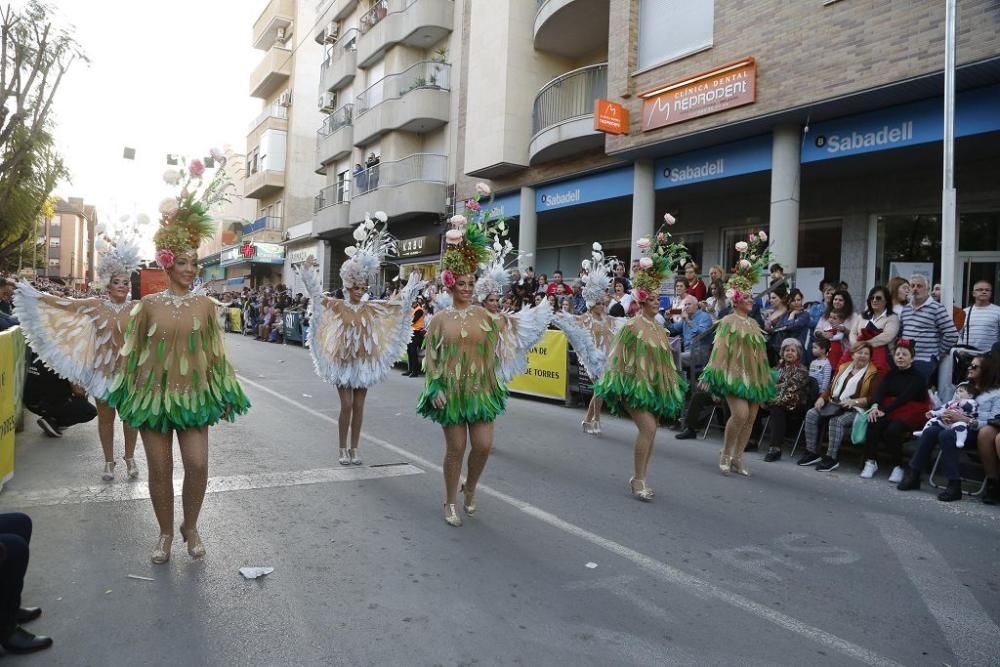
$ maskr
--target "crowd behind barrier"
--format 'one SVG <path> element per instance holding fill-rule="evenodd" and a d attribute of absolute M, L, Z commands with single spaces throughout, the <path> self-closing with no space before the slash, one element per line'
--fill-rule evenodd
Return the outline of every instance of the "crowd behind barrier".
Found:
<path fill-rule="evenodd" d="M 914 488 L 929 470 L 931 484 L 945 484 L 942 500 L 960 499 L 964 480 L 968 490 L 992 504 L 1000 500 L 1000 306 L 993 304 L 992 283 L 975 282 L 968 303 L 948 314 L 934 295 L 941 290 L 922 275 L 891 279 L 887 285 L 872 286 L 863 304 L 855 304 L 848 285 L 836 279 L 824 279 L 818 287 L 823 300 L 809 303 L 777 264 L 771 267 L 769 288 L 756 300 L 752 314 L 766 337 L 768 356 L 778 381 L 778 398 L 761 410 L 750 446 L 766 443 L 765 461 L 776 461 L 791 447 L 792 455 L 802 445 L 798 464 L 824 473 L 839 469 L 842 455 L 857 451 L 861 478 L 873 478 L 882 464 L 900 489 Z M 703 279 L 692 262 L 663 290 L 657 322 L 670 330 L 677 364 L 690 380 L 688 409 L 676 425 L 680 440 L 695 437 L 708 420 L 724 416 L 724 403 L 700 390 L 696 379 L 710 356 L 715 323 L 732 311 L 724 289 L 725 270 L 715 265 Z M 308 297 L 280 285 L 209 294 L 220 301 L 219 316 L 223 329 L 270 343 L 307 344 L 311 307 Z M 587 394 L 590 389 L 563 334 L 553 326 L 549 336 L 531 352 L 528 373 L 512 382 L 511 391 L 569 401 L 572 393 Z M 553 310 L 582 315 L 588 309 L 580 291 L 586 274 L 581 270 L 571 282 L 558 270 L 549 275 L 513 271 L 511 284 L 494 307 L 511 312 L 549 299 Z M 441 286 L 430 284 L 413 305 L 414 340 L 406 354 L 404 376 L 421 377 L 420 342 L 433 314 Z M 610 316 L 634 317 L 639 307 L 631 298 L 629 273 L 623 265 L 617 267 L 606 307 Z M 0 278 L 0 323 L 5 329 L 17 323 L 11 307 L 12 277 Z M 41 290 L 72 297 L 89 297 L 92 293 L 40 278 L 33 283 Z M 938 387 L 938 367 L 952 367 L 951 383 Z M 968 400 L 961 408 L 948 402 L 959 384 Z M 390 298 L 387 290 L 370 298 Z"/>

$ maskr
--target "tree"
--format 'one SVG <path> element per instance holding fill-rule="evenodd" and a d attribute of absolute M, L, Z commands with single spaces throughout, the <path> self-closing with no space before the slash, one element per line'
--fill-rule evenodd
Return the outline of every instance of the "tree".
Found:
<path fill-rule="evenodd" d="M 88 60 L 70 33 L 55 26 L 51 19 L 52 9 L 40 0 L 29 0 L 21 9 L 15 9 L 12 4 L 0 10 L 0 260 L 17 252 L 29 239 L 33 242 L 39 214 L 57 182 L 69 174 L 55 148 L 51 129 L 50 114 L 55 94 L 64 76 L 74 62 Z"/>

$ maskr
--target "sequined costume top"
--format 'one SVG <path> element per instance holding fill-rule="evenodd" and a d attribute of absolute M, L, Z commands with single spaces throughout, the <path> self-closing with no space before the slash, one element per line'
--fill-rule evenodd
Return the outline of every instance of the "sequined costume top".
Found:
<path fill-rule="evenodd" d="M 508 391 L 505 383 L 527 369 L 527 352 L 543 335 L 551 318 L 551 306 L 544 300 L 538 307 L 526 308 L 516 313 L 493 314 L 479 306 L 471 305 L 463 309 L 449 307 L 433 315 L 424 343 L 426 382 L 417 404 L 417 413 L 443 426 L 481 422 L 491 422 L 504 411 Z M 438 394 L 444 395 L 445 407 L 437 408 L 431 403 Z"/>
<path fill-rule="evenodd" d="M 216 315 L 217 302 L 208 297 L 191 293 L 179 295 L 165 291 L 146 296 L 131 309 L 122 353 L 123 361 L 116 374 L 107 400 L 129 426 L 162 432 L 213 425 L 221 419 L 234 420 L 236 415 L 246 413 L 250 406 L 225 355 L 224 344 Z"/>
<path fill-rule="evenodd" d="M 108 298 L 75 299 L 42 293 L 26 282 L 20 282 L 14 296 L 16 311 L 22 328 L 32 348 L 45 364 L 62 377 L 82 387 L 95 398 L 103 400 L 109 392 L 120 360 L 119 354 L 124 342 L 125 330 L 133 303 L 116 304 Z"/>

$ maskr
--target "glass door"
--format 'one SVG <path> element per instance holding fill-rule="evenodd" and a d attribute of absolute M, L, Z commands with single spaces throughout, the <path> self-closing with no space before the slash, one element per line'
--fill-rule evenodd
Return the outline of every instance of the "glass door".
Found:
<path fill-rule="evenodd" d="M 983 280 L 989 282 L 993 289 L 993 296 L 1000 294 L 1000 254 L 994 253 L 961 253 L 958 257 L 957 267 L 959 274 L 956 278 L 955 284 L 954 301 L 955 305 L 963 307 L 970 305 L 972 298 L 972 288 L 975 283 Z"/>

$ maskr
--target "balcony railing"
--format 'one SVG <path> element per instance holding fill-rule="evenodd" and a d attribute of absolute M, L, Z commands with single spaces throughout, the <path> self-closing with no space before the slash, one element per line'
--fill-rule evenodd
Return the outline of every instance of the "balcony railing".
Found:
<path fill-rule="evenodd" d="M 348 203 L 349 199 L 349 181 L 342 183 L 336 183 L 322 188 L 314 199 L 314 213 L 335 204 L 341 204 Z"/>
<path fill-rule="evenodd" d="M 594 101 L 607 96 L 607 62 L 580 68 L 557 77 L 543 87 L 535 99 L 533 110 L 533 135 L 547 128 L 574 119 L 594 115 Z"/>
<path fill-rule="evenodd" d="M 278 216 L 260 216 L 251 223 L 244 226 L 243 232 L 245 235 L 263 231 L 283 231 L 282 221 L 282 217 Z"/>
<path fill-rule="evenodd" d="M 270 118 L 281 119 L 288 119 L 288 107 L 274 102 L 269 108 L 265 108 L 251 123 L 248 128 L 248 132 L 251 132 L 264 122 Z"/>
<path fill-rule="evenodd" d="M 378 81 L 357 96 L 355 107 L 356 115 L 361 116 L 375 106 L 386 100 L 399 98 L 411 91 L 417 89 L 431 89 L 450 90 L 450 63 L 435 61 L 422 61 L 417 63 L 400 73 L 389 75 Z"/>
<path fill-rule="evenodd" d="M 416 0 L 378 0 L 369 11 L 362 15 L 359 22 L 361 34 L 365 34 L 373 27 L 383 20 L 388 14 L 403 10 Z"/>
<path fill-rule="evenodd" d="M 317 133 L 319 139 L 329 136 L 341 128 L 351 124 L 353 113 L 353 104 L 350 103 L 343 106 L 328 116 L 326 118 Z"/>
<path fill-rule="evenodd" d="M 408 156 L 397 161 L 382 162 L 376 165 L 352 174 L 355 195 L 361 195 L 383 187 L 393 187 L 415 181 L 447 183 L 447 155 L 420 153 Z"/>

